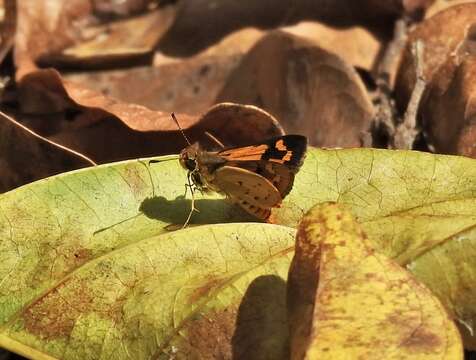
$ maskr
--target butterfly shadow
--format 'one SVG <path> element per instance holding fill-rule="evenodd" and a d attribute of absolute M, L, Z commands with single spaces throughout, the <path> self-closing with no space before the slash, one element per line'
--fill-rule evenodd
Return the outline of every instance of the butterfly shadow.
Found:
<path fill-rule="evenodd" d="M 188 225 L 197 225 L 221 223 L 255 221 L 257 220 L 239 208 L 223 199 L 199 199 L 195 201 L 195 208 L 199 211 L 194 211 Z M 192 201 L 182 196 L 178 196 L 173 201 L 161 196 L 144 199 L 139 207 L 139 211 L 149 218 L 162 221 L 166 223 L 174 224 L 182 226 L 188 217 L 192 207 Z"/>
<path fill-rule="evenodd" d="M 235 330 L 232 339 L 232 347 L 233 359 L 249 359 L 272 358 L 282 359 L 289 358 L 289 328 L 287 319 L 286 302 L 286 283 L 282 278 L 275 275 L 263 275 L 254 279 L 248 287 L 240 304 L 237 317 Z"/>

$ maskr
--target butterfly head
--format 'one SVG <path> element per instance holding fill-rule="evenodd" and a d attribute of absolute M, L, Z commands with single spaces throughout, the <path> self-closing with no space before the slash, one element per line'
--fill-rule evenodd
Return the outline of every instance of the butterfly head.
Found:
<path fill-rule="evenodd" d="M 182 167 L 187 170 L 191 171 L 195 171 L 197 168 L 197 157 L 199 150 L 198 143 L 189 146 L 185 148 L 181 151 L 179 160 Z"/>

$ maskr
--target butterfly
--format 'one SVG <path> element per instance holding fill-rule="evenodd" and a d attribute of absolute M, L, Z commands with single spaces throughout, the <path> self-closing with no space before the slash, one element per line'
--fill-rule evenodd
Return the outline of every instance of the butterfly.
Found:
<path fill-rule="evenodd" d="M 307 137 L 300 135 L 286 135 L 272 138 L 262 142 L 242 147 L 225 148 L 219 151 L 208 151 L 201 149 L 198 143 L 191 144 L 181 130 L 189 146 L 181 151 L 179 158 L 180 163 L 188 172 L 187 176 L 192 195 L 194 189 L 206 192 L 212 191 L 226 195 L 226 197 L 252 215 L 262 220 L 268 219 L 272 208 L 279 207 L 282 201 L 292 188 L 295 176 L 302 164 L 307 148 Z M 192 209 L 187 220 L 186 225 L 195 209 L 192 201 Z M 222 146 L 218 140 L 213 139 Z M 174 120 L 178 123 L 173 114 Z"/>

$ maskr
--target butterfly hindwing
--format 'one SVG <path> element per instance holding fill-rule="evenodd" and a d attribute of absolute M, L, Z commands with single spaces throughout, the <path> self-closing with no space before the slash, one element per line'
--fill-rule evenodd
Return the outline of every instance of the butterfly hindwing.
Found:
<path fill-rule="evenodd" d="M 230 166 L 224 166 L 216 170 L 214 183 L 218 187 L 232 199 L 249 212 L 256 216 L 257 214 L 273 207 L 278 206 L 281 202 L 282 197 L 277 189 L 269 180 L 262 176 L 251 171 L 242 168 Z"/>
<path fill-rule="evenodd" d="M 295 172 L 290 170 L 286 165 L 270 162 L 262 162 L 258 168 L 257 173 L 265 177 L 276 187 L 280 194 L 283 199 L 290 191 L 293 185 L 294 180 Z"/>

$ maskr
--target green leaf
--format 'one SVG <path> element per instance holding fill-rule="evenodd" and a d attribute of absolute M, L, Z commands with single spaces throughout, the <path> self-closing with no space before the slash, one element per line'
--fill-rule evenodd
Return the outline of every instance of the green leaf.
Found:
<path fill-rule="evenodd" d="M 297 177 L 293 190 L 287 200 L 289 207 L 284 206 L 275 213 L 275 222 L 294 227 L 302 213 L 317 203 L 335 201 L 345 205 L 350 210 L 379 251 L 394 259 L 406 267 L 435 293 L 456 320 L 465 338 L 465 347 L 476 349 L 476 337 L 474 333 L 476 321 L 476 217 L 476 160 L 463 157 L 439 155 L 410 151 L 396 151 L 369 149 L 351 149 L 347 150 L 320 150 L 310 151 L 303 167 Z"/>
<path fill-rule="evenodd" d="M 146 359 L 159 357 L 229 358 L 233 354 L 252 349 L 281 358 L 286 350 L 287 328 L 285 313 L 285 283 L 294 241 L 294 229 L 268 224 L 223 224 L 187 229 L 138 241 L 89 261 L 62 278 L 11 317 L 3 327 L 0 343 L 13 351 L 30 356 L 29 346 L 54 357 L 69 359 L 102 358 L 127 359 Z"/>
<path fill-rule="evenodd" d="M 151 163 L 147 160 L 130 161 L 81 170 L 38 181 L 0 196 L 0 322 L 2 330 L 0 345 L 17 349 L 18 342 L 43 350 L 51 341 L 39 332 L 26 331 L 25 316 L 49 294 L 56 294 L 67 281 L 99 261 L 120 252 L 125 260 L 129 258 L 129 252 L 150 240 L 161 250 L 162 237 L 152 240 L 157 235 L 168 236 L 215 231 L 215 225 L 171 233 L 169 229 L 183 224 L 191 208 L 190 197 L 184 198 L 186 174 L 175 158 L 161 157 L 159 163 Z M 432 290 L 436 293 L 455 318 L 470 329 L 476 318 L 475 260 L 476 250 L 473 227 L 475 223 L 476 161 L 467 158 L 435 155 L 414 152 L 356 149 L 352 150 L 309 150 L 305 163 L 296 177 L 294 188 L 285 200 L 282 207 L 273 212 L 272 219 L 278 224 L 295 227 L 300 217 L 317 202 L 336 201 L 346 205 L 361 224 L 378 249 L 407 267 Z M 229 204 L 221 196 L 196 194 L 196 207 L 201 211 L 193 215 L 191 225 L 254 220 L 237 207 Z M 116 331 L 90 326 L 83 338 L 88 339 L 98 332 L 124 341 Z M 263 261 L 283 250 L 271 250 L 262 245 L 255 253 Z M 143 334 L 137 330 L 144 326 L 151 334 L 155 328 L 141 319 L 131 337 L 138 341 Z M 141 303 L 142 294 L 138 291 L 131 302 L 115 302 L 116 306 L 124 311 L 135 302 Z M 48 354 L 62 354 L 65 339 L 48 346 Z M 99 357 L 95 347 L 90 347 L 85 343 L 81 349 L 67 347 L 69 351 L 77 351 L 81 359 L 87 350 Z M 210 265 L 202 266 L 204 279 L 209 275 L 208 269 L 222 262 L 222 257 L 210 258 Z M 184 266 L 177 252 L 169 253 L 160 250 L 179 267 Z M 243 225 L 261 236 L 263 224 Z M 194 250 L 197 243 L 191 236 L 183 249 Z M 113 279 L 118 270 L 106 267 L 101 270 Z M 103 288 L 93 293 L 92 300 L 101 295 L 113 296 Z M 167 345 L 156 340 L 152 354 Z M 87 292 L 76 288 L 76 296 L 87 296 Z M 174 281 L 175 272 L 170 272 L 166 281 Z M 242 238 L 227 237 L 233 243 L 241 242 Z M 210 298 L 221 302 L 221 292 Z M 81 326 L 83 317 L 78 315 L 77 326 Z M 91 312 L 97 317 L 104 308 Z M 84 309 L 80 305 L 76 314 L 82 314 Z M 88 290 L 91 282 L 85 279 L 85 285 Z M 266 236 L 271 241 L 277 234 Z M 164 312 L 154 316 L 166 316 Z"/>

